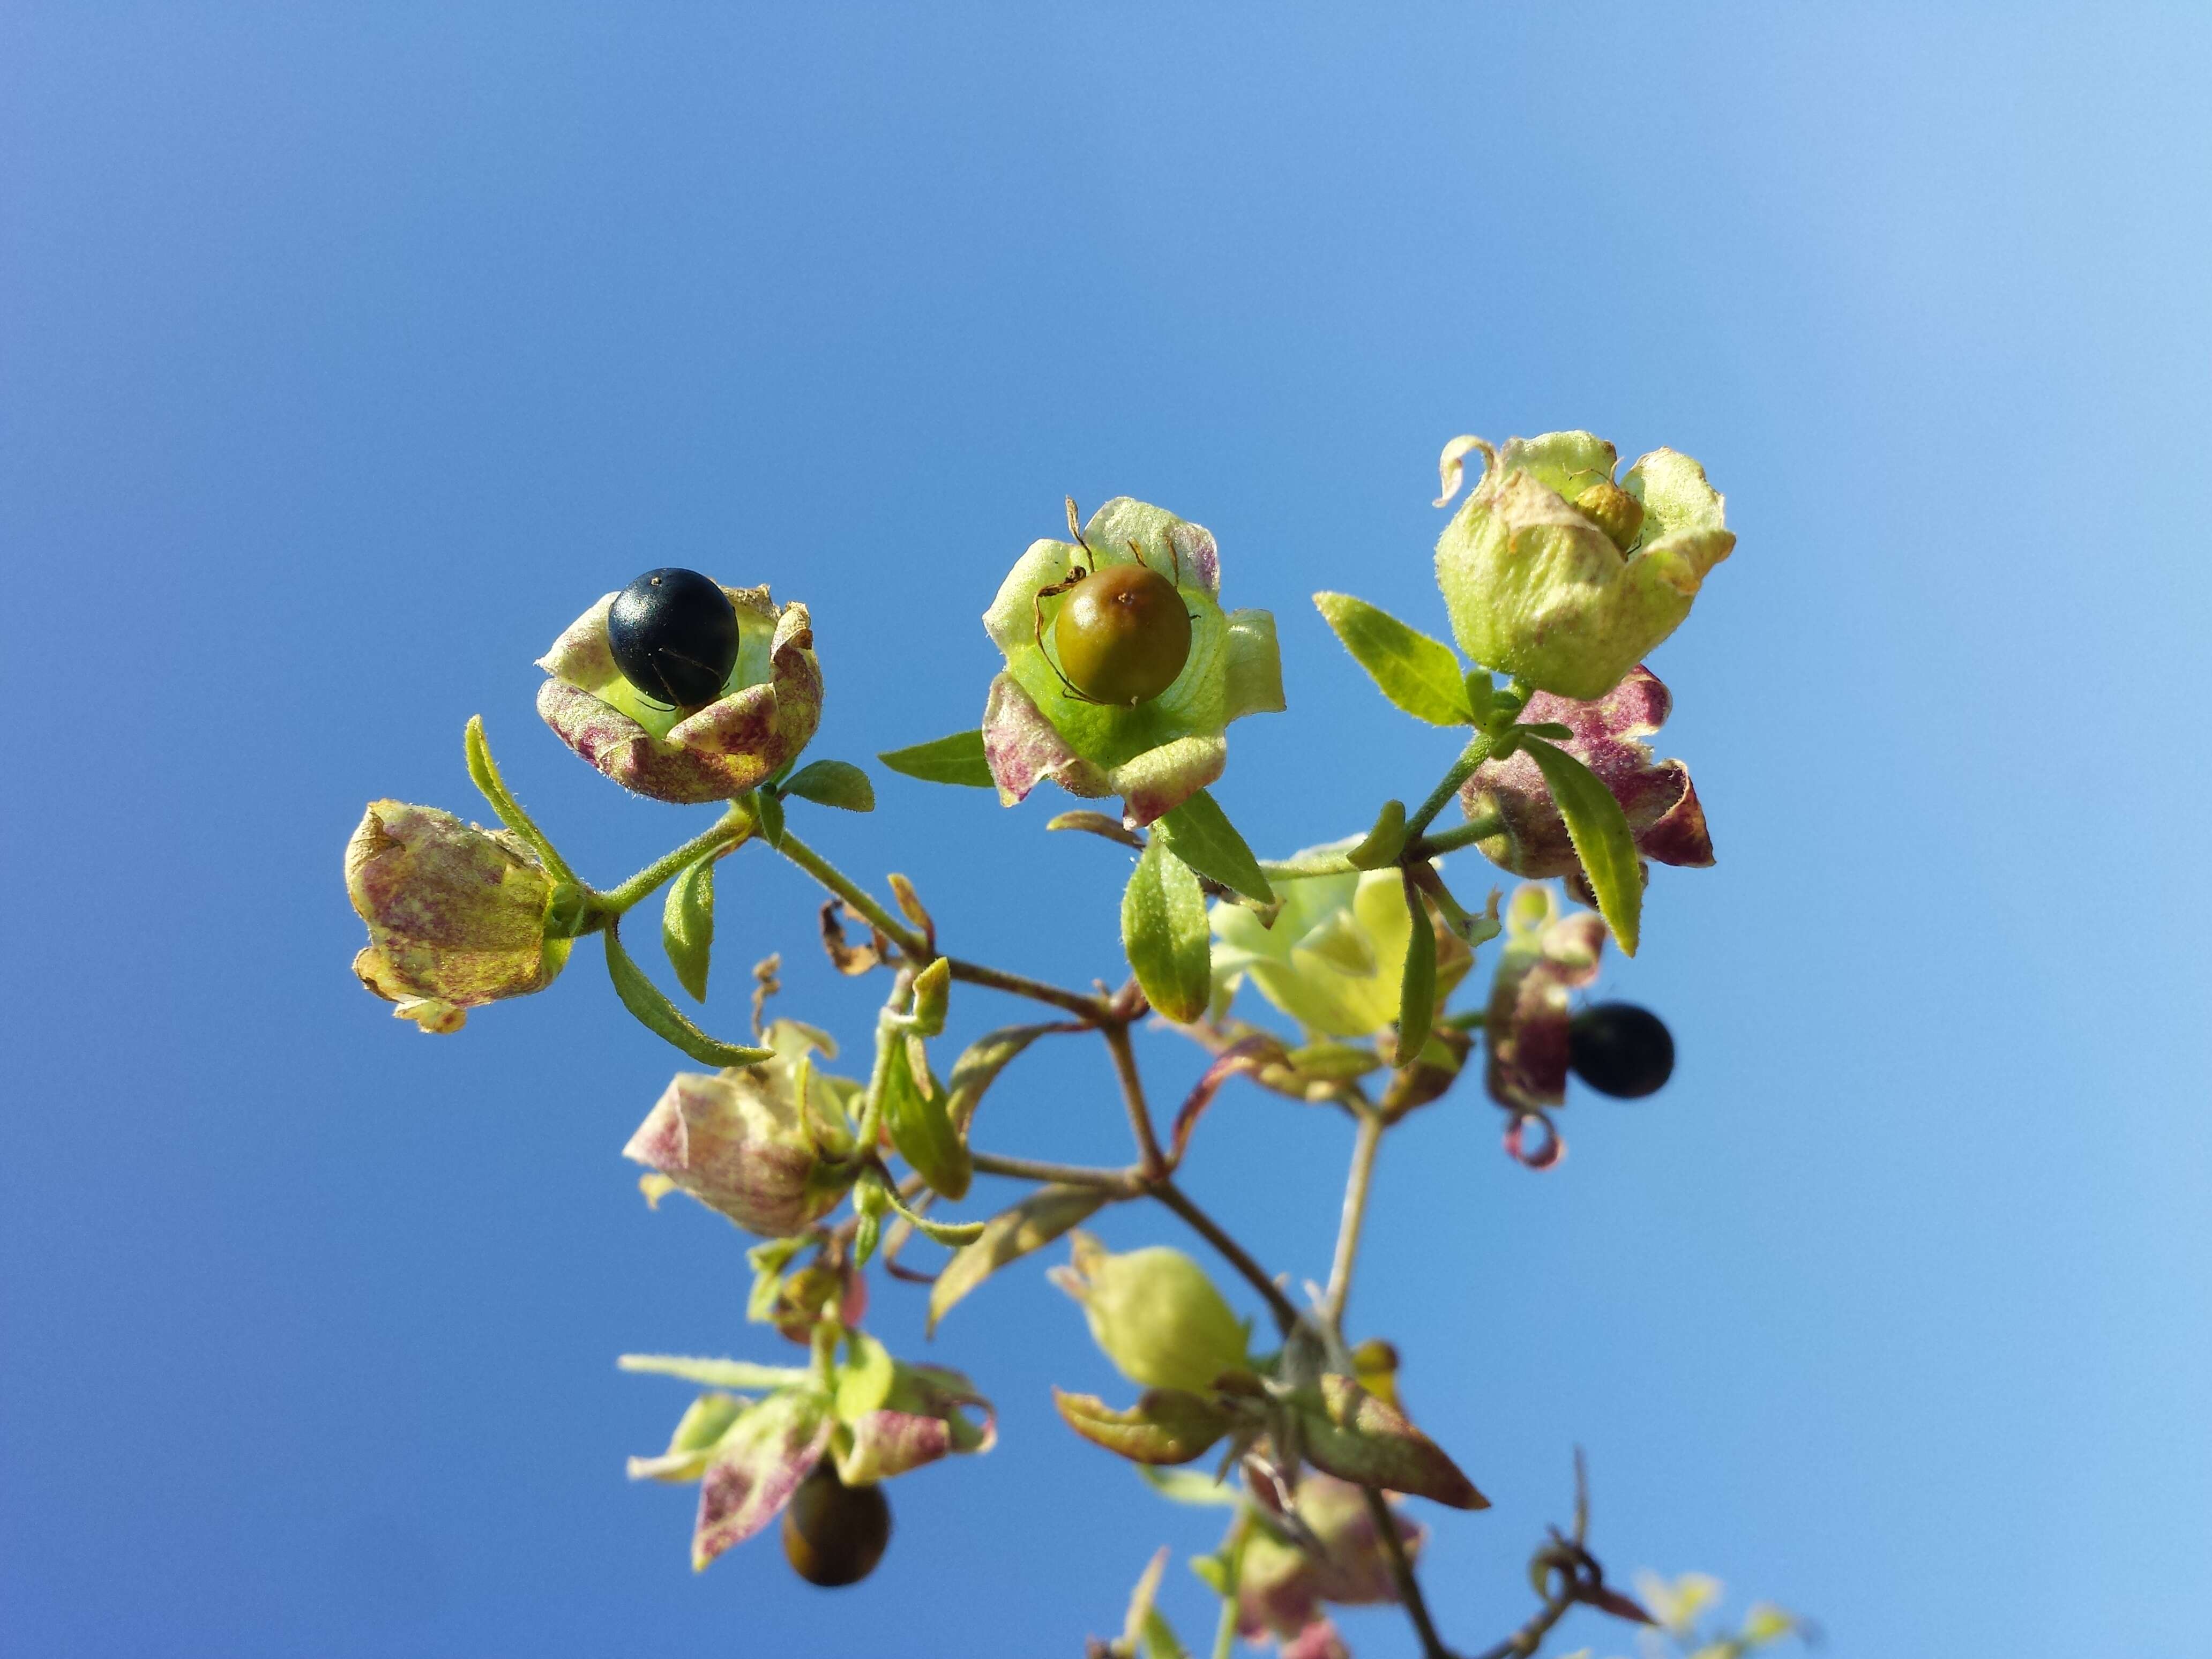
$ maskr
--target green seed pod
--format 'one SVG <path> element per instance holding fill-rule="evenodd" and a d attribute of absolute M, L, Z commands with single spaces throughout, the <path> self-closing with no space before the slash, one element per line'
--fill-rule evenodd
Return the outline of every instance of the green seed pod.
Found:
<path fill-rule="evenodd" d="M 1176 682 L 1189 657 L 1192 640 L 1191 619 L 1174 584 L 1140 562 L 1103 567 L 1079 581 L 1066 598 L 1052 628 L 1060 670 L 1082 695 L 1104 704 L 1132 706 L 1161 695 Z"/>
<path fill-rule="evenodd" d="M 817 1586 L 835 1588 L 854 1584 L 870 1576 L 885 1551 L 892 1526 L 889 1504 L 878 1485 L 848 1486 L 839 1478 L 833 1462 L 826 1458 L 800 1483 L 782 1517 L 781 1535 L 787 1559 L 801 1577 Z"/>
<path fill-rule="evenodd" d="M 1249 1332 L 1195 1261 L 1172 1248 L 1152 1247 L 1123 1255 L 1109 1255 L 1091 1236 L 1079 1232 L 1072 1236 L 1073 1265 L 1052 1271 L 1052 1279 L 1083 1305 L 1094 1340 L 1126 1377 L 1142 1385 L 1210 1394 L 1222 1374 L 1249 1370 Z"/>

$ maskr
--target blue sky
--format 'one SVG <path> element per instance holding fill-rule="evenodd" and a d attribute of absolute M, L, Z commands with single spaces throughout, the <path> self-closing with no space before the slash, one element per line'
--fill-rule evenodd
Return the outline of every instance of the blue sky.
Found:
<path fill-rule="evenodd" d="M 1569 1108 L 1570 1158 L 1544 1177 L 1509 1166 L 1474 1092 L 1428 1110 L 1388 1147 L 1353 1328 L 1403 1347 L 1410 1403 L 1498 1504 L 1439 1523 L 1428 1577 L 1448 1636 L 1479 1648 L 1523 1614 L 1518 1569 L 1588 1448 L 1607 1562 L 1706 1571 L 1820 1616 L 1838 1655 L 2185 1651 L 2212 1614 L 2211 1229 L 2200 679 L 2211 616 L 2205 18 L 2191 9 L 820 7 L 97 7 L 27 4 L 0 20 L 0 692 L 11 713 L 0 988 L 0 1646 L 21 1654 L 1037 1653 L 1108 1630 L 1151 1551 L 1206 1547 L 1211 1518 L 1165 1509 L 1052 1418 L 1048 1386 L 1115 1387 L 1072 1308 L 1031 1271 L 992 1284 L 935 1340 L 1001 1404 L 1000 1449 L 897 1483 L 896 1545 L 867 1586 L 830 1600 L 793 1580 L 769 1544 L 688 1571 L 689 1493 L 624 1485 L 622 1457 L 659 1448 L 685 1394 L 611 1366 L 629 1348 L 776 1355 L 742 1316 L 741 1239 L 695 1206 L 647 1212 L 617 1152 L 672 1068 L 581 957 L 553 990 L 425 1040 L 359 991 L 337 855 L 366 799 L 385 794 L 471 812 L 459 733 L 481 712 L 514 784 L 586 872 L 609 882 L 701 826 L 702 812 L 623 798 L 537 724 L 532 659 L 586 604 L 650 564 L 690 564 L 811 604 L 830 688 L 817 753 L 854 758 L 973 723 L 996 657 L 975 620 L 1011 560 L 1077 499 L 1133 493 L 1213 529 L 1230 601 L 1276 611 L 1292 709 L 1239 726 L 1221 799 L 1269 853 L 1340 835 L 1443 769 L 1451 742 L 1392 713 L 1333 642 L 1306 596 L 1344 587 L 1435 629 L 1433 456 L 1446 437 L 1576 427 L 1697 454 L 1727 495 L 1741 546 L 1653 665 L 1677 695 L 1664 749 L 1693 766 L 1721 861 L 1653 879 L 1642 955 L 1604 982 L 1666 1013 L 1683 1064 L 1656 1101 Z M 815 838 L 857 871 L 908 872 L 963 952 L 1079 982 L 1115 973 L 1120 854 L 968 793 L 884 779 L 874 817 L 817 822 Z M 1346 1138 L 1338 1121 L 1233 1090 L 1204 1126 L 1188 1179 L 1271 1266 L 1322 1273 Z M 872 994 L 811 955 L 811 895 L 756 850 L 725 869 L 714 1024 L 738 1026 L 746 963 L 783 949 L 788 1012 L 860 1038 Z M 1103 1063 L 1088 1049 L 1024 1058 L 986 1115 L 1003 1151 L 1109 1160 L 1124 1154 Z M 1364 1657 L 1413 1651 L 1401 1620 L 1346 1621 Z M 919 1310 L 895 1286 L 878 1298 L 886 1340 L 919 1349 Z M 1198 1061 L 1162 1036 L 1146 1058 L 1171 1099 Z M 1181 1238 L 1165 1216 L 1115 1214 L 1109 1239 Z M 1194 1632 L 1206 1597 L 1177 1567 L 1168 1605 Z M 1012 1017 L 969 993 L 957 1031 Z"/>

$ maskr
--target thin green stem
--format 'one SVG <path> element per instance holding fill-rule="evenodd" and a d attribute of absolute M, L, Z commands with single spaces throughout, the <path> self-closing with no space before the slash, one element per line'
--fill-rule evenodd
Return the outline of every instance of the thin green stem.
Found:
<path fill-rule="evenodd" d="M 1279 1329 L 1286 1334 L 1297 1328 L 1302 1319 L 1299 1311 L 1253 1257 L 1177 1187 L 1165 1177 L 1145 1183 L 1144 1190 L 1177 1214 L 1215 1249 L 1264 1298 Z"/>
<path fill-rule="evenodd" d="M 1495 738 L 1488 732 L 1479 732 L 1468 744 L 1455 762 L 1418 809 L 1409 817 L 1406 827 L 1408 842 L 1419 839 L 1470 775 L 1487 759 Z"/>
<path fill-rule="evenodd" d="M 1139 1173 L 1147 1180 L 1164 1178 L 1169 1166 L 1157 1139 L 1127 1024 L 1116 1022 L 1101 1028 L 1112 1054 L 1127 1115 L 1139 1151 Z"/>
<path fill-rule="evenodd" d="M 618 915 L 629 910 L 681 871 L 701 860 L 742 843 L 753 831 L 752 820 L 735 802 L 714 826 L 654 861 L 613 889 L 595 895 L 595 907 Z"/>
<path fill-rule="evenodd" d="M 1091 1024 L 1103 1024 L 1110 1018 L 1110 1006 L 1105 998 L 1069 989 L 957 957 L 948 958 L 953 979 L 1027 998 L 1071 1012 Z"/>
<path fill-rule="evenodd" d="M 1408 849 L 1411 857 L 1416 860 L 1432 858 L 1497 835 L 1504 829 L 1503 821 L 1496 815 L 1486 815 L 1450 829 L 1424 836 Z"/>
<path fill-rule="evenodd" d="M 1122 1197 L 1133 1197 L 1142 1189 L 1133 1171 L 1071 1164 L 1000 1155 L 976 1151 L 970 1152 L 974 1169 L 981 1173 L 1042 1182 L 1098 1188 Z"/>
<path fill-rule="evenodd" d="M 1260 868 L 1269 881 L 1297 880 L 1345 873 L 1357 873 L 1357 869 L 1343 854 L 1329 854 L 1305 859 L 1278 861 L 1261 860 Z"/>
<path fill-rule="evenodd" d="M 777 850 L 847 903 L 917 963 L 926 963 L 932 954 L 927 942 L 921 935 L 892 915 L 889 909 L 787 829 Z"/>
<path fill-rule="evenodd" d="M 1324 1318 L 1339 1334 L 1355 1267 L 1369 1200 L 1374 1169 L 1385 1124 L 1381 1115 L 1370 1109 L 1361 1110 L 1347 1177 L 1338 1236 L 1329 1279 L 1321 1309 Z"/>

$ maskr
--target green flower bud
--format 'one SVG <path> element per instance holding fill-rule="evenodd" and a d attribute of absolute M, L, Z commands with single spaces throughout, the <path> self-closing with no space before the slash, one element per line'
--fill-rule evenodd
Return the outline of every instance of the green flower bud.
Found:
<path fill-rule="evenodd" d="M 1249 1323 L 1240 1321 L 1198 1264 L 1179 1250 L 1155 1246 L 1121 1255 L 1109 1254 L 1091 1235 L 1072 1234 L 1073 1265 L 1051 1271 L 1051 1280 L 1082 1304 L 1094 1340 L 1125 1376 L 1142 1385 L 1207 1394 L 1224 1373 L 1249 1370 Z"/>
<path fill-rule="evenodd" d="M 767 1034 L 775 1058 L 751 1066 L 678 1074 L 623 1150 L 624 1156 L 656 1171 L 660 1178 L 751 1231 L 773 1237 L 795 1235 L 835 1207 L 852 1182 L 851 1169 L 838 1161 L 852 1145 L 848 1106 L 860 1085 L 815 1072 L 810 1053 L 818 1046 L 835 1057 L 826 1036 L 781 1020 Z"/>
<path fill-rule="evenodd" d="M 345 852 L 346 884 L 353 906 L 368 926 L 372 943 L 355 957 L 354 970 L 368 989 L 396 1005 L 395 1017 L 415 1021 L 424 1031 L 449 1032 L 461 1029 L 468 1007 L 541 990 L 561 971 L 571 947 L 568 938 L 547 939 L 546 917 L 555 886 L 526 842 L 508 830 L 485 830 L 437 809 L 381 799 L 369 805 Z"/>
<path fill-rule="evenodd" d="M 617 667 L 608 635 L 609 611 L 617 595 L 608 593 L 564 632 L 538 665 L 550 676 L 537 696 L 539 714 L 573 750 L 623 787 L 658 799 L 686 805 L 732 799 L 750 791 L 798 757 L 812 737 L 819 720 L 823 689 L 807 608 L 795 602 L 778 607 L 765 587 L 724 588 L 736 613 L 739 635 L 738 654 L 720 697 L 696 708 L 683 709 L 659 704 L 640 692 Z"/>
<path fill-rule="evenodd" d="M 1443 506 L 1459 487 L 1464 456 L 1480 449 L 1485 473 L 1437 543 L 1436 568 L 1458 642 L 1478 664 L 1528 679 L 1542 690 L 1579 700 L 1601 698 L 1684 621 L 1705 575 L 1734 549 L 1735 536 L 1724 526 L 1724 502 L 1696 461 L 1667 448 L 1644 455 L 1617 485 L 1613 446 L 1586 432 L 1563 432 L 1510 441 L 1498 451 L 1476 437 L 1456 438 L 1443 453 Z"/>

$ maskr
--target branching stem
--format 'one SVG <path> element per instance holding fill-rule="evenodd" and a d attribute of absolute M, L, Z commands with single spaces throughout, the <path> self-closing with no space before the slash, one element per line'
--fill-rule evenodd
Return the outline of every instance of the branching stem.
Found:
<path fill-rule="evenodd" d="M 1139 1172 L 1148 1181 L 1164 1180 L 1169 1167 L 1157 1139 L 1127 1024 L 1115 1022 L 1102 1028 L 1114 1061 L 1125 1105 L 1139 1153 Z"/>
<path fill-rule="evenodd" d="M 616 887 L 596 896 L 596 907 L 619 915 L 624 914 L 684 869 L 699 860 L 741 844 L 754 830 L 750 817 L 734 803 L 713 827 L 656 860 Z"/>
<path fill-rule="evenodd" d="M 855 910 L 918 964 L 926 964 L 931 955 L 927 939 L 892 915 L 888 908 L 787 829 L 781 838 L 780 852 Z"/>

